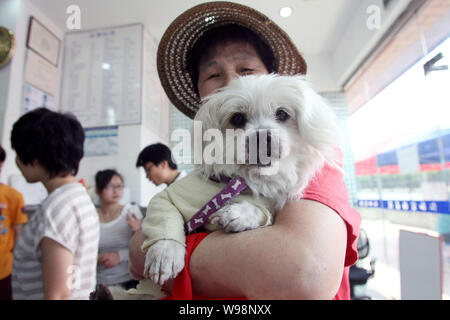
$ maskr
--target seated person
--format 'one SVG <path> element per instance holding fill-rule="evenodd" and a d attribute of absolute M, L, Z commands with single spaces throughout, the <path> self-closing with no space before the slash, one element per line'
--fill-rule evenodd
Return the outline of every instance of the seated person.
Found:
<path fill-rule="evenodd" d="M 133 288 L 137 285 L 138 281 L 134 280 L 128 270 L 128 244 L 135 231 L 140 230 L 143 217 L 141 212 L 138 206 L 130 204 L 122 205 L 119 202 L 123 194 L 124 182 L 122 176 L 115 170 L 109 169 L 97 172 L 95 177 L 96 187 L 96 192 L 99 197 L 101 204 L 97 211 L 99 216 L 100 224 L 100 238 L 97 271 L 97 283 L 109 286 L 119 286 L 126 290 Z"/>

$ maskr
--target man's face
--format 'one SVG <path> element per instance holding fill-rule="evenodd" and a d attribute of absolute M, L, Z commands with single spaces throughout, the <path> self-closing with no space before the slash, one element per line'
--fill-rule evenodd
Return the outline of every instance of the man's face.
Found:
<path fill-rule="evenodd" d="M 216 90 L 227 85 L 232 80 L 240 76 L 255 74 L 267 74 L 269 73 L 263 62 L 254 48 L 249 44 L 245 42 L 228 42 L 219 44 L 211 50 L 211 54 L 202 57 L 200 61 L 199 69 L 198 89 L 201 99 L 212 93 Z"/>
<path fill-rule="evenodd" d="M 146 176 L 150 182 L 154 183 L 157 187 L 158 186 L 165 182 L 165 165 L 164 167 L 165 162 L 164 161 L 159 164 L 158 166 L 151 162 L 147 162 L 144 166 L 144 169 L 146 173 Z"/>

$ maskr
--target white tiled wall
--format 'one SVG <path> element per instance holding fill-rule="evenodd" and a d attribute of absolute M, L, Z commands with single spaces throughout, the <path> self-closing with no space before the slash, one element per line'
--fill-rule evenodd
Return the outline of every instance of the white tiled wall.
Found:
<path fill-rule="evenodd" d="M 344 142 L 344 161 L 343 165 L 345 174 L 344 177 L 345 181 L 350 197 L 350 201 L 353 205 L 356 201 L 356 186 L 355 173 L 352 153 L 350 143 L 348 129 L 348 108 L 346 98 L 344 92 L 321 92 L 321 96 L 325 98 L 336 113 L 338 118 L 341 129 L 343 134 Z"/>
<path fill-rule="evenodd" d="M 170 147 L 173 151 L 175 146 L 180 141 L 173 141 L 170 138 L 173 131 L 177 129 L 184 129 L 190 131 L 193 123 L 193 120 L 192 120 L 181 112 L 170 103 L 169 110 L 169 133 Z M 178 170 L 185 170 L 188 172 L 194 169 L 194 165 L 188 164 L 183 163 L 182 159 L 177 160 Z"/>

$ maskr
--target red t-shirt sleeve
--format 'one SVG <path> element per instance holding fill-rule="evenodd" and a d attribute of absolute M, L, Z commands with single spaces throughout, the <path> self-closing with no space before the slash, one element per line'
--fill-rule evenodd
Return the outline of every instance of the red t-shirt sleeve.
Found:
<path fill-rule="evenodd" d="M 349 200 L 349 195 L 344 181 L 344 177 L 342 172 L 336 168 L 328 164 L 325 164 L 321 171 L 317 173 L 303 193 L 303 199 L 313 200 L 321 203 L 331 208 L 342 218 L 346 225 L 347 231 L 347 245 L 345 261 L 345 266 L 351 266 L 356 262 L 358 257 L 357 248 L 357 239 L 359 234 L 361 219 L 360 215 L 355 209 L 351 207 Z"/>

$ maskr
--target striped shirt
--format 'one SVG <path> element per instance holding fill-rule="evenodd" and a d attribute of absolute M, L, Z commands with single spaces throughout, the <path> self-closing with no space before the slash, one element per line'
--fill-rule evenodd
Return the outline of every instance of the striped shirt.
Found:
<path fill-rule="evenodd" d="M 14 251 L 14 259 L 12 277 L 13 300 L 37 299 L 44 299 L 41 261 L 42 257 L 41 240 L 45 237 L 52 239 L 68 249 L 73 255 L 73 265 L 68 268 L 67 273 L 70 274 L 67 283 L 72 292 L 70 299 L 89 299 L 90 292 L 94 290 L 96 281 L 96 271 L 99 236 L 99 219 L 95 208 L 85 188 L 80 183 L 70 183 L 62 186 L 53 191 L 42 203 L 40 209 L 32 215 L 29 221 L 24 227 Z"/>

